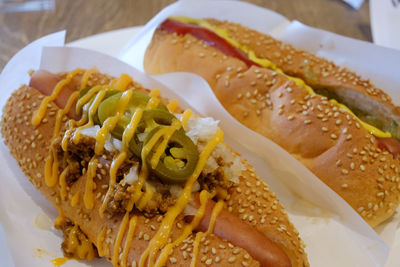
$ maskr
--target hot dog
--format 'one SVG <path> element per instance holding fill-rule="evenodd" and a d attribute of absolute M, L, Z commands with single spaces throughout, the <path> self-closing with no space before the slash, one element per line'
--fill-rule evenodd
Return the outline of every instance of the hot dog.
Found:
<path fill-rule="evenodd" d="M 187 111 L 179 115 L 179 109 L 166 99 L 157 97 L 157 90 L 150 92 L 124 74 L 117 79 L 101 73 L 94 69 L 88 70 L 77 69 L 71 72 L 56 75 L 45 71 L 33 72 L 29 86 L 23 86 L 14 92 L 7 102 L 3 111 L 1 132 L 6 144 L 22 169 L 29 179 L 59 211 L 60 215 L 55 222 L 56 227 L 63 231 L 65 240 L 62 246 L 67 257 L 90 260 L 97 255 L 106 258 L 115 266 L 161 266 L 165 265 L 198 266 L 220 265 L 269 266 L 308 266 L 303 244 L 275 196 L 256 174 L 251 166 L 221 142 L 222 134 L 213 121 L 209 126 L 214 132 L 206 131 L 204 135 L 191 134 L 190 130 L 202 130 L 196 123 L 200 118 Z M 188 173 L 189 178 L 179 176 L 189 168 L 194 160 L 194 166 Z M 162 152 L 159 160 L 154 166 L 153 159 L 158 151 Z M 136 129 L 128 140 L 127 136 L 135 123 L 136 117 Z M 243 244 L 241 236 L 246 236 L 248 241 Z M 164 139 L 167 147 L 160 150 Z M 102 138 L 102 129 L 109 129 Z M 156 139 L 154 147 L 147 148 Z M 262 248 L 266 253 L 260 253 L 260 243 Z M 138 146 L 142 150 L 136 155 Z M 125 117 L 131 119 L 126 124 Z"/>
<path fill-rule="evenodd" d="M 195 73 L 203 77 L 209 84 L 224 107 L 237 119 L 251 129 L 274 141 L 290 153 L 344 199 L 373 227 L 390 217 L 395 211 L 400 199 L 399 157 L 400 145 L 397 125 L 400 123 L 399 108 L 394 105 L 388 95 L 354 73 L 333 63 L 304 51 L 298 50 L 271 37 L 235 23 L 223 22 L 213 19 L 197 19 L 182 17 L 174 17 L 166 20 L 158 27 L 148 48 L 144 60 L 144 66 L 147 73 L 156 74 L 174 71 L 186 71 Z"/>

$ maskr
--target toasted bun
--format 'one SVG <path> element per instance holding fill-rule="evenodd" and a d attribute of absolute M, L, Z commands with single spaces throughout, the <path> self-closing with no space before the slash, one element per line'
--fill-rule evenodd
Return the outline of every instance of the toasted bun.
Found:
<path fill-rule="evenodd" d="M 205 44 L 191 35 L 170 34 L 157 29 L 146 52 L 144 63 L 145 70 L 152 74 L 179 71 L 193 72 L 203 77 L 209 84 L 224 107 L 238 120 L 251 129 L 274 141 L 290 153 L 344 199 L 373 227 L 381 223 L 392 215 L 399 203 L 399 160 L 394 158 L 391 154 L 378 148 L 376 138 L 358 123 L 354 117 L 336 106 L 320 95 L 311 95 L 304 87 L 298 86 L 284 75 L 275 72 L 266 68 L 253 66 L 249 68 L 239 59 L 227 56 L 218 50 Z M 322 73 L 318 85 L 323 88 L 329 85 L 344 94 L 362 95 L 367 104 L 373 102 L 375 106 L 370 106 L 396 118 L 396 109 L 386 94 L 364 81 L 354 74 L 327 61 L 280 43 L 270 37 L 244 28 L 235 24 L 212 22 L 229 30 L 233 37 L 238 37 L 238 41 L 242 41 L 261 58 L 274 51 L 273 55 L 280 53 L 279 62 L 290 75 L 296 71 L 305 73 L 301 66 L 304 59 L 309 60 L 314 70 Z M 333 70 L 325 76 L 325 69 Z M 315 80 L 311 85 L 315 86 Z"/>
<path fill-rule="evenodd" d="M 32 114 L 42 102 L 43 95 L 33 87 L 23 86 L 12 94 L 5 106 L 3 112 L 1 133 L 10 152 L 26 175 L 35 187 L 42 192 L 53 205 L 63 212 L 65 217 L 78 226 L 87 237 L 96 247 L 101 247 L 108 260 L 113 258 L 113 245 L 118 233 L 123 214 L 100 218 L 99 213 L 101 199 L 104 195 L 109 182 L 109 167 L 112 159 L 110 155 L 99 156 L 98 159 L 102 167 L 97 170 L 94 193 L 96 197 L 94 208 L 90 210 L 86 209 L 82 200 L 75 206 L 71 206 L 71 199 L 77 192 L 81 192 L 86 183 L 86 175 L 82 176 L 68 188 L 67 198 L 63 200 L 60 196 L 60 189 L 58 185 L 51 188 L 44 183 L 44 160 L 47 156 L 55 122 L 55 114 L 59 109 L 55 104 L 51 103 L 42 123 L 36 127 L 32 126 L 31 119 Z M 238 186 L 231 187 L 226 204 L 228 210 L 242 219 L 242 221 L 258 229 L 281 247 L 290 258 L 293 266 L 309 266 L 303 244 L 296 230 L 290 222 L 278 200 L 268 187 L 258 176 L 250 165 L 244 161 L 246 168 Z M 259 266 L 258 262 L 251 257 L 244 249 L 237 247 L 213 234 L 208 234 L 201 240 L 197 266 L 208 266 L 212 264 L 224 266 Z M 128 255 L 128 266 L 135 266 L 158 228 L 162 219 L 162 214 L 148 219 L 141 213 L 137 213 L 138 219 L 131 248 Z M 194 234 L 192 234 L 178 247 L 174 248 L 167 262 L 166 266 L 189 266 L 192 258 Z M 171 237 L 173 241 L 181 232 L 185 223 L 181 215 L 173 227 Z M 94 77 L 90 82 L 94 85 L 107 78 L 107 76 Z M 103 229 L 107 229 L 105 238 L 100 243 L 98 236 Z M 127 230 L 121 244 L 121 254 L 124 247 Z"/>

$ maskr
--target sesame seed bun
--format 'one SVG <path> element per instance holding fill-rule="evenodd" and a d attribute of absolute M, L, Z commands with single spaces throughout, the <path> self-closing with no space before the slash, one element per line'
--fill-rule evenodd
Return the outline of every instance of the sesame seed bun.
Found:
<path fill-rule="evenodd" d="M 316 94 L 312 95 L 303 87 L 297 85 L 285 75 L 263 67 L 253 66 L 249 67 L 239 59 L 227 56 L 218 50 L 189 34 L 179 35 L 157 29 L 150 44 L 147 49 L 144 60 L 144 67 L 147 72 L 153 74 L 178 71 L 191 72 L 199 75 L 207 81 L 222 104 L 236 119 L 249 128 L 272 140 L 290 153 L 344 199 L 373 227 L 384 221 L 394 213 L 399 203 L 400 180 L 399 175 L 399 160 L 389 153 L 378 148 L 378 140 L 357 122 L 355 117 L 332 103 L 325 97 Z M 381 117 L 390 117 L 398 121 L 398 109 L 384 92 L 345 68 L 339 67 L 326 60 L 284 44 L 268 36 L 232 23 L 209 20 L 210 23 L 227 30 L 230 37 L 254 50 L 257 57 L 270 59 L 287 74 L 303 78 L 307 83 L 315 88 L 327 88 L 343 96 L 349 97 L 352 102 L 357 98 L 357 102 L 371 109 Z M 317 79 L 310 76 L 309 70 L 302 67 L 304 60 L 308 61 L 313 74 L 319 74 Z"/>
<path fill-rule="evenodd" d="M 97 157 L 101 167 L 97 169 L 94 193 L 96 197 L 93 209 L 86 209 L 82 200 L 78 202 L 76 206 L 71 207 L 71 199 L 77 192 L 81 192 L 81 197 L 87 180 L 86 173 L 68 187 L 66 200 L 60 197 L 60 186 L 50 187 L 46 186 L 44 179 L 44 160 L 48 155 L 49 148 L 55 122 L 55 115 L 59 108 L 54 103 L 50 103 L 42 123 L 35 127 L 31 123 L 32 114 L 39 107 L 44 95 L 34 88 L 27 86 L 22 86 L 11 95 L 4 108 L 1 125 L 1 133 L 10 152 L 33 185 L 74 224 L 79 226 L 82 231 L 96 247 L 102 246 L 106 258 L 111 261 L 113 254 L 113 245 L 123 218 L 123 214 L 100 217 L 99 210 L 109 182 L 109 168 L 113 155 L 104 155 Z M 242 160 L 246 168 L 240 178 L 240 183 L 229 190 L 226 202 L 226 207 L 232 214 L 236 215 L 244 222 L 254 227 L 267 236 L 286 252 L 290 259 L 293 266 L 309 266 L 303 243 L 297 231 L 291 223 L 279 201 L 248 163 Z M 197 262 L 197 266 L 219 265 L 224 266 L 259 266 L 258 262 L 249 255 L 248 251 L 235 246 L 213 234 L 208 234 L 201 240 Z M 132 244 L 128 257 L 127 266 L 136 266 L 142 254 L 157 231 L 163 216 L 157 215 L 148 219 L 141 213 L 137 212 L 138 220 Z M 178 247 L 174 248 L 165 266 L 189 266 L 192 259 L 194 232 Z M 171 237 L 173 241 L 178 237 L 186 223 L 182 215 L 177 218 L 173 227 Z M 93 85 L 108 83 L 111 77 L 103 75 L 93 75 L 88 84 Z M 107 230 L 104 242 L 99 243 L 98 236 L 105 226 Z M 126 231 L 121 246 L 120 254 L 125 246 Z M 65 116 L 63 120 L 63 131 L 69 118 Z M 72 82 L 72 86 L 79 84 L 79 80 Z M 85 138 L 80 139 L 84 142 Z"/>

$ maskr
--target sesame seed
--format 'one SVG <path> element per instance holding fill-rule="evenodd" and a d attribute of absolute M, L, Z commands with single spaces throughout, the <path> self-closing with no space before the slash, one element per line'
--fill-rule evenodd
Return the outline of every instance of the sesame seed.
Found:
<path fill-rule="evenodd" d="M 233 263 L 236 259 L 236 257 L 234 256 L 232 256 L 228 258 L 228 262 L 231 263 Z"/>
<path fill-rule="evenodd" d="M 348 185 L 346 184 L 342 184 L 342 188 L 344 188 L 344 189 L 348 187 Z"/>
<path fill-rule="evenodd" d="M 364 165 L 360 165 L 360 169 L 361 171 L 365 171 L 365 169 L 366 169 Z"/>
<path fill-rule="evenodd" d="M 172 264 L 176 263 L 177 261 L 178 260 L 174 257 L 172 257 L 169 259 Z"/>
<path fill-rule="evenodd" d="M 323 127 L 321 128 L 323 132 L 327 132 L 328 130 L 328 128 L 327 127 Z"/>
<path fill-rule="evenodd" d="M 333 134 L 331 134 L 330 137 L 335 140 L 336 138 L 337 140 L 337 135 Z"/>
<path fill-rule="evenodd" d="M 144 234 L 143 237 L 144 240 L 147 241 L 151 238 L 149 236 L 148 234 Z"/>
<path fill-rule="evenodd" d="M 350 172 L 346 169 L 343 169 L 341 170 L 342 174 L 346 175 Z"/>

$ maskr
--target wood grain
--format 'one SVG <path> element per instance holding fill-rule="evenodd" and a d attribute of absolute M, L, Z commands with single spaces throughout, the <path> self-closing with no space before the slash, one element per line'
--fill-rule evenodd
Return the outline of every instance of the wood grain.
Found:
<path fill-rule="evenodd" d="M 26 12 L 18 13 L 0 13 L 0 71 L 4 67 L 8 60 L 19 50 L 36 39 L 44 35 L 61 30 L 67 29 L 67 42 L 96 34 L 129 26 L 143 25 L 162 9 L 175 1 L 170 0 L 63 0 L 55 0 L 55 10 L 49 11 Z M 291 20 L 298 20 L 308 25 L 362 40 L 371 41 L 369 14 L 369 3 L 365 3 L 360 10 L 355 10 L 339 0 L 304 0 L 300 1 L 286 0 L 248 0 L 247 2 L 276 11 Z"/>

